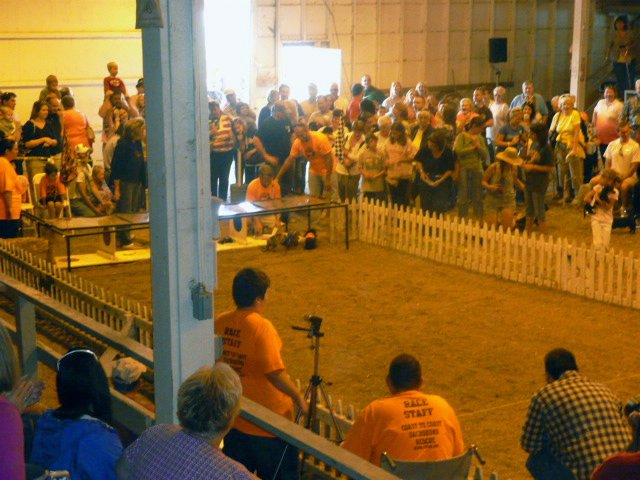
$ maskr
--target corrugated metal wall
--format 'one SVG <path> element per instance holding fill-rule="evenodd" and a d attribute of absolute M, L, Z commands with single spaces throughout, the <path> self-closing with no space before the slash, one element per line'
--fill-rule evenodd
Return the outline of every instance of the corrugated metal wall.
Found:
<path fill-rule="evenodd" d="M 522 80 L 533 77 L 538 91 L 548 96 L 568 89 L 570 76 L 570 51 L 574 0 L 251 0 L 253 4 L 254 43 L 252 104 L 260 107 L 269 88 L 278 83 L 278 51 L 283 42 L 310 41 L 316 45 L 342 49 L 343 67 L 342 88 L 346 89 L 364 73 L 370 73 L 377 87 L 388 88 L 392 81 L 399 80 L 407 87 L 423 80 L 430 86 L 493 83 L 496 77 L 488 60 L 488 38 L 505 36 L 509 41 L 508 62 L 500 66 L 503 81 L 513 81 L 516 86 L 510 93 L 518 93 Z M 66 0 L 62 2 L 47 0 L 3 0 L 3 7 L 12 14 L 0 25 L 0 87 L 19 87 L 19 112 L 23 118 L 29 113 L 28 102 L 43 86 L 46 75 L 56 72 L 64 84 L 75 85 L 80 107 L 93 119 L 101 100 L 101 78 L 106 75 L 105 61 L 115 58 L 121 63 L 121 76 L 132 86 L 142 71 L 140 33 L 134 30 L 135 0 Z M 590 72 L 596 71 L 603 63 L 610 21 L 606 15 L 597 14 L 593 16 Z M 221 11 L 220 21 L 229 21 Z"/>
<path fill-rule="evenodd" d="M 387 89 L 393 80 L 400 80 L 404 86 L 414 85 L 421 80 L 432 86 L 494 83 L 496 78 L 494 70 L 488 60 L 488 38 L 505 36 L 508 40 L 508 62 L 500 65 L 502 82 L 515 82 L 516 86 L 512 93 L 518 93 L 522 80 L 533 78 L 537 91 L 547 96 L 568 90 L 570 77 L 570 54 L 574 0 L 254 0 L 255 23 L 257 27 L 255 63 L 257 83 L 255 98 L 262 98 L 279 71 L 276 47 L 283 42 L 310 41 L 317 45 L 342 49 L 344 66 L 343 91 L 365 72 L 371 74 L 375 85 Z M 608 36 L 609 20 L 605 15 L 593 14 L 592 72 L 602 65 Z"/>

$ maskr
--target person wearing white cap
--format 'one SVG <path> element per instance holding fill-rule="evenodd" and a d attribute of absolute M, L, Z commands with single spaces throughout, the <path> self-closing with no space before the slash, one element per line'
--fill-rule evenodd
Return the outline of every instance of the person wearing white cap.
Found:
<path fill-rule="evenodd" d="M 509 147 L 496 155 L 496 160 L 485 172 L 482 185 L 487 192 L 484 202 L 485 221 L 490 225 L 497 227 L 498 223 L 505 229 L 513 227 L 516 199 L 515 187 L 524 190 L 524 185 L 518 177 L 517 167 L 523 164 L 523 160 L 518 155 L 517 148 Z"/>

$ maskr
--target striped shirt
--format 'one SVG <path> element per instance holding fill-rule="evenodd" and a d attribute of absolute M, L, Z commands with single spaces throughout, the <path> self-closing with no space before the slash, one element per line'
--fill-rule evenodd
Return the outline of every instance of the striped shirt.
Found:
<path fill-rule="evenodd" d="M 622 413 L 622 404 L 609 389 L 600 384 L 592 382 L 574 370 L 563 373 L 559 379 L 548 384 L 533 395 L 529 408 L 521 440 L 522 448 L 532 455 L 547 446 L 556 459 L 573 471 L 576 480 L 589 480 L 594 469 L 608 456 L 624 451 L 631 438 L 630 432 Z"/>
<path fill-rule="evenodd" d="M 233 149 L 235 144 L 235 140 L 232 128 L 232 119 L 227 115 L 222 114 L 219 119 L 210 120 L 210 136 L 209 140 L 210 144 L 210 150 L 214 152 L 226 152 Z M 214 127 L 218 128 L 217 132 L 212 133 Z"/>

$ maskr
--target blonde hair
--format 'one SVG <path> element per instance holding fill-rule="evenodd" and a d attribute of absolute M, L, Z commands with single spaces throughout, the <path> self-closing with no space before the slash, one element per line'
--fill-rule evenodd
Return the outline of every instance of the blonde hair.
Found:
<path fill-rule="evenodd" d="M 114 61 L 111 61 L 107 63 L 107 69 L 109 70 L 114 67 L 118 67 L 118 63 Z"/>
<path fill-rule="evenodd" d="M 567 94 L 562 94 L 559 99 L 558 104 L 561 108 L 568 100 L 572 103 L 572 106 L 575 106 L 575 99 L 576 98 L 571 95 Z"/>
<path fill-rule="evenodd" d="M 13 390 L 18 380 L 18 374 L 17 363 L 12 343 L 7 329 L 0 323 L 0 394 L 2 394 Z"/>
<path fill-rule="evenodd" d="M 226 432 L 231 426 L 240 409 L 239 401 L 242 395 L 242 387 L 239 376 L 232 368 L 225 364 L 220 363 L 213 366 L 207 366 L 200 369 L 185 380 L 180 387 L 178 393 L 178 408 L 177 415 L 181 426 L 192 433 L 208 438 L 214 438 Z"/>

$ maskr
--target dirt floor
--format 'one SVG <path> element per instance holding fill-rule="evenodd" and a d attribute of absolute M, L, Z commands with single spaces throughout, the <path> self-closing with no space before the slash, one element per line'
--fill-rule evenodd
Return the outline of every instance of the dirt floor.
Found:
<path fill-rule="evenodd" d="M 562 346 L 573 350 L 583 373 L 607 385 L 624 400 L 639 393 L 640 364 L 635 334 L 639 311 L 611 306 L 548 290 L 507 282 L 356 242 L 346 251 L 341 243 L 329 245 L 321 235 L 318 249 L 268 252 L 253 250 L 223 252 L 218 255 L 219 287 L 215 294 L 216 313 L 232 308 L 230 288 L 234 272 L 247 265 L 264 269 L 272 279 L 266 315 L 274 322 L 284 341 L 283 357 L 292 377 L 306 384 L 312 371 L 312 353 L 306 334 L 290 329 L 294 325 L 305 325 L 304 314 L 314 314 L 324 318 L 320 369 L 332 397 L 359 408 L 387 393 L 384 380 L 390 358 L 401 352 L 413 353 L 422 361 L 426 392 L 441 394 L 453 405 L 461 421 L 466 444 L 476 443 L 488 462 L 484 475 L 496 470 L 501 479 L 529 479 L 524 467 L 525 455 L 519 448 L 519 438 L 530 395 L 544 383 L 543 356 L 551 348 Z M 133 298 L 151 303 L 149 261 L 123 265 L 78 269 L 75 273 Z M 590 243 L 590 225 L 577 210 L 555 206 L 548 212 L 552 235 L 564 234 L 576 242 Z M 613 233 L 612 244 L 614 248 L 638 253 L 640 237 L 621 230 Z"/>

